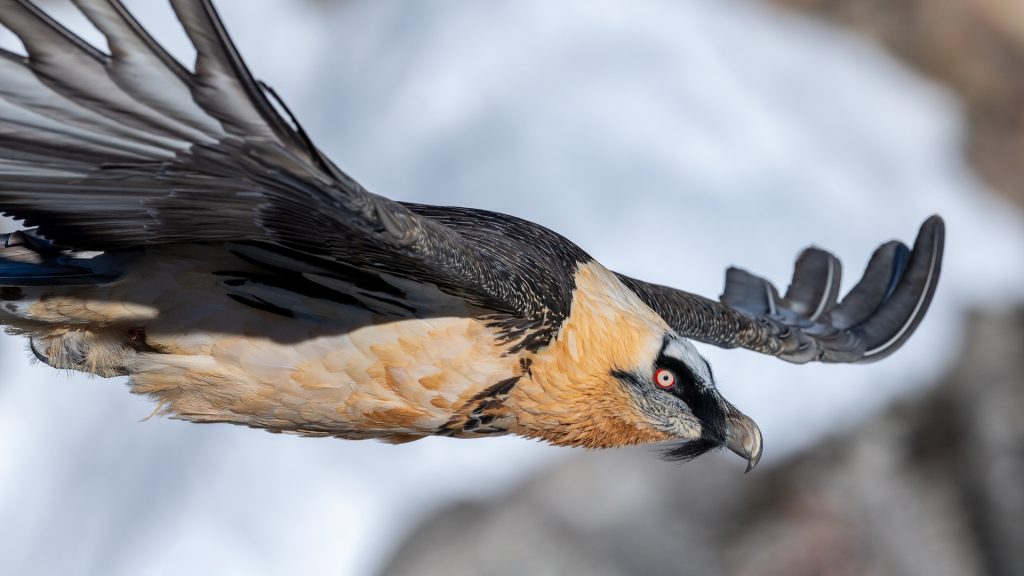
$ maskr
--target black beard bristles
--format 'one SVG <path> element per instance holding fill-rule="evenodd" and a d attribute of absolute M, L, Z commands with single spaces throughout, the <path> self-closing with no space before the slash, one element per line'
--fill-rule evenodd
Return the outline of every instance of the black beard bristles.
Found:
<path fill-rule="evenodd" d="M 723 448 L 722 442 L 707 438 L 701 438 L 696 440 L 681 442 L 661 452 L 660 456 L 663 460 L 673 462 L 687 462 L 706 453 Z"/>

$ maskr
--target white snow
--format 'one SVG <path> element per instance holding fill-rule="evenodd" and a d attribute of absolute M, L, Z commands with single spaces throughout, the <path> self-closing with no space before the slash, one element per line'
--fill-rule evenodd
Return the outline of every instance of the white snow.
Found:
<path fill-rule="evenodd" d="M 277 87 L 321 147 L 370 190 L 396 199 L 489 208 L 540 222 L 571 238 L 609 268 L 716 297 L 727 265 L 737 264 L 785 285 L 797 252 L 811 242 L 834 251 L 846 263 L 845 287 L 853 285 L 876 244 L 894 237 L 910 242 L 923 218 L 938 212 L 947 219 L 948 241 L 943 276 L 931 313 L 905 348 L 885 362 L 867 366 L 795 366 L 746 352 L 703 347 L 728 398 L 760 422 L 766 441 L 766 464 L 935 379 L 954 358 L 965 307 L 1019 302 L 1024 294 L 1024 230 L 1020 213 L 985 190 L 961 160 L 962 115 L 955 101 L 864 42 L 743 0 L 538 0 L 306 3 L 260 0 L 220 0 L 217 4 L 255 73 Z M 573 453 L 522 440 L 428 440 L 402 446 L 286 437 L 222 425 L 198 426 L 156 418 L 140 424 L 153 407 L 125 391 L 123 382 L 65 375 L 29 365 L 22 341 L 4 338 L 0 411 L 0 572 L 14 574 L 174 574 L 371 573 L 405 532 L 429 511 L 454 499 L 491 496 L 549 462 Z M 165 6 L 139 1 L 128 5 L 180 54 L 189 50 Z"/>

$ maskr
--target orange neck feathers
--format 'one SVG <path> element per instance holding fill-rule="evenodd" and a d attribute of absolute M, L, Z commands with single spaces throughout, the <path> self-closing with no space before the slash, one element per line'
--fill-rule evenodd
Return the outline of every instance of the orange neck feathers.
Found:
<path fill-rule="evenodd" d="M 654 428 L 638 409 L 629 392 L 612 373 L 617 370 L 633 370 L 641 359 L 655 357 L 667 327 L 663 320 L 647 306 L 612 273 L 596 262 L 580 265 L 575 277 L 576 285 L 571 312 L 553 342 L 532 356 L 529 370 L 511 392 L 505 406 L 519 418 L 509 431 L 522 436 L 541 439 L 557 445 L 603 448 L 656 442 L 669 439 L 668 434 Z"/>

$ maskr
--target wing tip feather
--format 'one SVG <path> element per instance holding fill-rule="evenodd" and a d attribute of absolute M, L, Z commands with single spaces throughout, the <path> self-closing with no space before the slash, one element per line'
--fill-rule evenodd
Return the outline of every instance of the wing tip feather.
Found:
<path fill-rule="evenodd" d="M 901 295 L 895 294 L 876 315 L 882 321 L 886 306 L 891 301 L 893 306 L 907 307 L 905 317 L 896 327 L 872 338 L 860 362 L 865 363 L 881 360 L 898 350 L 915 331 L 929 309 L 938 285 L 944 253 L 945 239 L 945 224 L 941 216 L 936 214 L 929 217 L 920 227 L 909 262 L 895 292 L 902 290 L 915 296 L 909 304 L 895 300 Z M 871 337 L 872 317 L 865 322 L 865 337 Z"/>

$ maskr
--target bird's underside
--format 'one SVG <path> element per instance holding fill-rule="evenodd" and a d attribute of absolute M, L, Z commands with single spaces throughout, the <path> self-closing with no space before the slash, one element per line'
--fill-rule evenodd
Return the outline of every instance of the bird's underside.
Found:
<path fill-rule="evenodd" d="M 862 280 L 839 301 L 840 263 L 829 253 L 813 247 L 800 254 L 790 287 L 783 296 L 762 278 L 730 267 L 721 302 L 609 272 L 568 240 L 534 223 L 487 211 L 399 203 L 367 192 L 319 151 L 273 94 L 250 75 L 208 0 L 170 0 L 197 52 L 195 65 L 187 69 L 168 55 L 116 0 L 73 0 L 107 40 L 109 55 L 74 36 L 27 0 L 0 0 L 0 23 L 21 38 L 27 55 L 0 50 L 0 211 L 23 221 L 27 229 L 3 237 L 0 246 L 0 324 L 29 338 L 34 355 L 51 366 L 107 376 L 128 375 L 135 392 L 151 395 L 164 413 L 199 422 L 229 422 L 293 433 L 406 441 L 429 435 L 469 437 L 511 433 L 564 445 L 599 447 L 678 441 L 670 456 L 684 459 L 724 445 L 755 463 L 762 443 L 755 424 L 718 393 L 711 370 L 689 341 L 755 350 L 793 362 L 867 362 L 883 358 L 900 347 L 922 320 L 938 282 L 943 248 L 943 222 L 935 216 L 924 223 L 912 250 L 893 240 L 874 253 Z"/>
<path fill-rule="evenodd" d="M 4 320 L 11 330 L 29 335 L 34 354 L 48 365 L 106 376 L 131 375 L 133 391 L 151 395 L 165 412 L 198 422 L 233 422 L 280 431 L 354 438 L 380 437 L 397 442 L 439 432 L 447 425 L 452 436 L 504 432 L 498 425 L 469 427 L 455 421 L 461 409 L 490 384 L 518 378 L 525 368 L 479 311 L 431 287 L 381 275 L 320 269 L 253 245 L 208 244 L 155 247 L 136 253 L 104 256 L 98 285 L 7 287 L 3 294 Z M 288 266 L 290 273 L 252 261 Z"/>
<path fill-rule="evenodd" d="M 333 266 L 327 270 L 270 248 L 252 244 L 162 245 L 135 252 L 57 256 L 49 272 L 62 266 L 75 278 L 67 285 L 23 285 L 3 288 L 3 319 L 11 331 L 29 336 L 32 353 L 46 365 L 106 376 L 130 376 L 134 392 L 151 395 L 163 412 L 197 422 L 232 422 L 276 431 L 403 442 L 428 435 L 473 437 L 513 432 L 597 448 L 665 439 L 629 421 L 625 405 L 604 434 L 589 430 L 588 420 L 604 418 L 588 406 L 602 403 L 583 394 L 578 402 L 549 398 L 561 387 L 563 394 L 579 394 L 575 378 L 586 369 L 596 385 L 608 370 L 606 347 L 642 347 L 651 326 L 665 323 L 598 263 L 582 264 L 575 277 L 580 293 L 573 314 L 560 326 L 566 340 L 539 347 L 522 346 L 531 336 L 509 331 L 508 319 L 442 292 L 431 285 L 382 274 Z M 6 262 L 41 267 L 46 241 L 21 231 L 4 237 Z M 544 427 L 530 425 L 534 417 L 574 422 L 590 431 L 576 439 L 570 434 L 542 434 Z M 592 333 L 601 320 L 611 320 L 617 330 Z M 601 390 L 607 401 L 628 402 Z"/>

